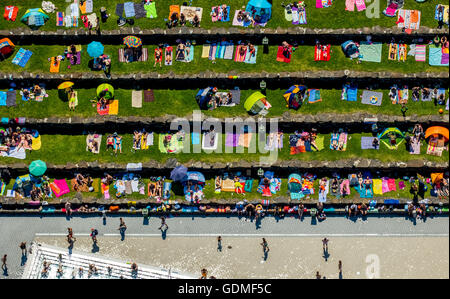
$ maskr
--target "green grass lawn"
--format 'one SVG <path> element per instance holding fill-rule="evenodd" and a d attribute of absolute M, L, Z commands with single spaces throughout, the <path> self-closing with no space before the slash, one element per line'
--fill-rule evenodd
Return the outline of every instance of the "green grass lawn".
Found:
<path fill-rule="evenodd" d="M 274 28 L 281 27 L 286 28 L 298 26 L 312 28 L 359 28 L 376 26 L 387 27 L 391 27 L 396 26 L 397 17 L 390 18 L 383 15 L 382 12 L 386 7 L 386 1 L 380 1 L 379 13 L 379 17 L 370 18 L 366 16 L 366 11 L 358 12 L 357 11 L 351 12 L 345 11 L 345 1 L 334 1 L 333 6 L 328 8 L 319 9 L 315 7 L 315 0 L 305 0 L 307 5 L 306 12 L 308 25 L 293 25 L 284 18 L 284 10 L 281 6 L 281 2 L 289 3 L 289 1 L 277 0 L 273 0 L 272 14 L 272 18 L 265 27 L 270 28 Z M 239 9 L 246 5 L 249 1 L 239 0 L 229 0 L 225 1 L 211 0 L 193 0 L 191 6 L 202 7 L 203 9 L 201 28 L 228 27 L 232 26 L 232 21 L 235 10 Z M 188 1 L 178 0 L 157 0 L 156 3 L 158 18 L 154 19 L 150 19 L 144 18 L 135 20 L 134 26 L 138 26 L 142 29 L 165 28 L 165 24 L 169 16 L 169 6 L 173 4 L 181 5 Z M 416 9 L 420 10 L 422 14 L 420 26 L 427 26 L 433 28 L 437 27 L 437 21 L 434 19 L 435 1 L 429 1 L 425 3 L 418 3 L 414 1 L 407 1 L 403 9 Z M 23 23 L 19 19 L 25 14 L 26 9 L 41 7 L 41 0 L 28 0 L 23 3 L 19 2 L 11 3 L 7 1 L 1 0 L 2 6 L 9 5 L 15 5 L 19 7 L 18 17 L 15 22 L 7 21 L 0 18 L 0 28 L 28 27 Z M 111 16 L 106 23 L 101 24 L 101 30 L 111 30 L 119 28 L 116 23 L 118 18 L 115 14 L 115 8 L 117 3 L 124 3 L 121 1 L 94 0 L 94 11 L 100 16 L 100 7 L 106 7 L 108 12 Z M 210 15 L 211 7 L 223 4 L 224 2 L 231 7 L 230 14 L 230 22 L 218 22 L 212 23 Z M 65 27 L 56 27 L 56 13 L 49 14 L 50 19 L 39 30 L 52 31 L 59 29 L 65 29 Z M 58 7 L 58 11 L 65 11 L 69 4 L 63 0 L 54 0 L 53 3 Z M 79 28 L 84 28 L 82 23 L 79 19 Z"/>
<path fill-rule="evenodd" d="M 181 164 L 190 161 L 199 161 L 207 163 L 222 162 L 256 161 L 269 154 L 260 154 L 258 148 L 256 153 L 249 153 L 247 149 L 238 154 L 235 148 L 233 153 L 226 153 L 224 149 L 220 154 L 216 152 L 208 154 L 203 151 L 199 153 L 185 153 L 171 154 L 161 153 L 158 148 L 159 135 L 154 132 L 154 145 L 147 150 L 132 151 L 133 138 L 131 134 L 123 134 L 122 154 L 114 155 L 111 150 L 106 152 L 106 134 L 102 138 L 100 154 L 93 154 L 86 151 L 86 135 L 42 135 L 42 146 L 40 150 L 28 152 L 25 160 L 0 157 L 0 161 L 7 164 L 22 162 L 28 163 L 34 160 L 39 159 L 54 164 L 63 165 L 67 163 L 92 162 L 106 163 L 111 162 L 125 164 L 131 162 L 142 162 L 153 160 L 164 163 L 170 158 L 176 158 Z M 343 160 L 353 158 L 360 158 L 377 159 L 384 162 L 397 161 L 423 160 L 444 162 L 450 160 L 448 155 L 445 151 L 442 157 L 431 156 L 426 154 L 426 145 L 423 141 L 420 155 L 412 155 L 405 151 L 404 144 L 400 145 L 398 150 L 390 150 L 381 143 L 380 150 L 361 150 L 361 136 L 371 136 L 367 134 L 350 134 L 346 152 L 333 151 L 329 149 L 330 141 L 330 135 L 326 133 L 324 141 L 325 149 L 319 152 L 312 152 L 290 155 L 289 142 L 289 133 L 285 132 L 283 141 L 284 147 L 278 154 L 278 160 L 329 161 Z M 222 134 L 222 148 L 225 149 L 225 137 Z M 301 130 L 301 127 L 293 127 L 292 130 Z"/>
<path fill-rule="evenodd" d="M 337 113 L 341 114 L 359 112 L 364 112 L 376 114 L 401 115 L 400 106 L 391 104 L 388 96 L 389 90 L 377 90 L 383 92 L 383 101 L 381 106 L 376 106 L 361 104 L 359 96 L 363 93 L 362 89 L 358 90 L 358 102 L 341 101 L 341 90 L 331 89 L 321 89 L 322 102 L 311 104 L 306 103 L 298 110 L 288 110 L 283 95 L 286 89 L 268 89 L 267 98 L 273 107 L 269 110 L 268 117 L 280 116 L 287 111 L 294 115 L 299 114 Z M 115 89 L 115 96 L 119 101 L 119 116 L 135 116 L 156 117 L 170 114 L 178 116 L 190 116 L 194 110 L 199 110 L 195 97 L 198 90 L 189 89 L 185 90 L 170 90 L 154 89 L 155 101 L 150 103 L 143 102 L 143 108 L 131 108 L 131 89 Z M 18 117 L 36 118 L 40 119 L 53 116 L 58 117 L 90 117 L 98 115 L 96 110 L 89 101 L 97 95 L 95 89 L 79 89 L 74 86 L 78 93 L 79 103 L 76 112 L 69 111 L 67 102 L 61 100 L 56 89 L 47 90 L 49 97 L 42 102 L 30 101 L 23 101 L 18 91 L 17 96 L 17 107 L 0 106 L 0 116 L 13 118 Z M 252 94 L 255 90 L 241 90 L 241 104 L 234 107 L 220 107 L 212 111 L 201 111 L 208 116 L 223 118 L 228 117 L 244 117 L 248 115 L 243 106 L 246 98 Z M 440 107 L 435 107 L 432 102 L 415 102 L 409 100 L 407 115 L 437 115 Z"/>
<path fill-rule="evenodd" d="M 221 59 L 215 60 L 215 64 L 207 58 L 201 58 L 202 50 L 202 45 L 196 46 L 194 52 L 194 60 L 189 63 L 174 61 L 172 66 L 154 67 L 153 53 L 156 45 L 143 45 L 149 49 L 149 60 L 145 62 L 119 63 L 118 56 L 118 50 L 123 46 L 111 45 L 105 45 L 104 53 L 111 56 L 112 62 L 111 72 L 113 76 L 141 72 L 154 72 L 164 74 L 171 72 L 177 74 L 193 74 L 208 70 L 217 73 L 230 73 L 237 74 L 241 73 L 280 72 L 315 71 L 330 71 L 345 70 L 373 72 L 378 71 L 387 71 L 403 73 L 434 72 L 443 72 L 448 71 L 448 67 L 431 66 L 426 62 L 416 62 L 413 56 L 408 56 L 407 61 L 403 62 L 388 60 L 388 45 L 384 44 L 381 63 L 365 62 L 358 64 L 346 57 L 339 46 L 332 46 L 331 60 L 327 62 L 314 62 L 314 46 L 299 46 L 292 56 L 291 63 L 287 63 L 276 61 L 277 46 L 270 46 L 268 54 L 263 54 L 261 45 L 257 58 L 256 64 L 250 64 Z M 34 53 L 24 68 L 11 63 L 15 54 L 0 63 L 1 71 L 14 73 L 25 71 L 41 74 L 50 72 L 50 63 L 48 59 L 53 56 L 62 55 L 67 46 L 29 45 L 19 45 Z M 72 66 L 69 70 L 70 63 L 67 59 L 61 62 L 60 69 L 60 74 L 81 73 L 92 72 L 88 66 L 88 62 L 92 59 L 87 53 L 87 45 L 82 45 L 81 65 Z"/>

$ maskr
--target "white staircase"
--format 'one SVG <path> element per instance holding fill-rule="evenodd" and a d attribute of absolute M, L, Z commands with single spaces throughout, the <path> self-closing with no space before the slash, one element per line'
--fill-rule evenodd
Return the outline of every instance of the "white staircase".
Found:
<path fill-rule="evenodd" d="M 180 273 L 169 270 L 139 264 L 137 273 L 132 273 L 130 264 L 91 254 L 76 252 L 69 255 L 68 250 L 51 246 L 33 243 L 32 248 L 32 254 L 30 254 L 22 278 L 25 279 L 121 279 L 191 279 L 195 277 Z M 44 277 L 42 274 L 43 264 L 44 260 L 50 263 L 49 271 Z M 88 275 L 90 263 L 97 267 L 97 274 Z M 60 276 L 57 272 L 60 262 L 62 266 L 63 272 Z M 79 274 L 79 268 L 83 268 L 83 273 Z M 108 274 L 108 267 L 112 270 Z M 58 256 L 61 255 L 61 260 Z"/>

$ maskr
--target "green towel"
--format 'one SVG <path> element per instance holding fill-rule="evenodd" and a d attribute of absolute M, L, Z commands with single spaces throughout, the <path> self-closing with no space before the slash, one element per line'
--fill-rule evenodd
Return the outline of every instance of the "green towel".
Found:
<path fill-rule="evenodd" d="M 376 62 L 380 63 L 381 62 L 382 48 L 382 43 L 377 43 L 369 44 L 366 42 L 362 42 L 359 47 L 360 53 L 361 57 L 362 56 L 361 60 L 364 61 L 372 62 Z"/>
<path fill-rule="evenodd" d="M 316 145 L 318 149 L 318 151 L 320 151 L 324 149 L 324 136 L 317 136 L 315 142 Z M 313 151 L 317 151 L 313 148 L 315 147 L 311 147 Z"/>
<path fill-rule="evenodd" d="M 146 11 L 146 17 L 149 18 L 157 18 L 156 3 L 154 2 L 151 3 L 147 5 L 144 5 L 144 7 Z"/>

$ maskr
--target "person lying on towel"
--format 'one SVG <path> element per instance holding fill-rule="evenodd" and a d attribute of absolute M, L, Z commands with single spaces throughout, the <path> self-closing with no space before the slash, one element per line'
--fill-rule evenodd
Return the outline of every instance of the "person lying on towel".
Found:
<path fill-rule="evenodd" d="M 369 190 L 370 192 L 370 187 L 372 182 L 370 178 L 369 179 L 368 175 L 364 181 L 365 190 L 365 194 L 367 197 Z"/>
<path fill-rule="evenodd" d="M 155 49 L 155 53 L 154 55 L 155 57 L 155 61 L 154 66 L 155 68 L 157 63 L 159 63 L 160 67 L 162 67 L 162 49 L 158 47 L 158 48 Z M 168 57 L 168 56 L 166 53 L 166 62 Z"/>
<path fill-rule="evenodd" d="M 256 50 L 253 44 L 249 43 L 248 44 L 248 48 L 250 56 L 250 57 L 254 57 L 256 54 Z M 250 58 L 246 59 L 249 60 L 250 60 Z"/>
<path fill-rule="evenodd" d="M 289 44 L 285 41 L 283 41 L 282 44 L 283 49 L 283 53 L 282 53 L 285 58 L 288 59 L 289 59 L 292 53 L 292 50 Z"/>
<path fill-rule="evenodd" d="M 378 138 L 374 138 L 372 144 L 373 148 L 377 148 L 379 146 L 379 142 Z"/>
<path fill-rule="evenodd" d="M 99 145 L 97 141 L 95 140 L 89 140 L 88 146 L 88 150 L 91 152 L 98 152 Z"/>

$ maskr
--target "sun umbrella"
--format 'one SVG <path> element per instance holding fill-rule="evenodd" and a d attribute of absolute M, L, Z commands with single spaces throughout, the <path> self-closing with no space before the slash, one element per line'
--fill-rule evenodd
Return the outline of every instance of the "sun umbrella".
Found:
<path fill-rule="evenodd" d="M 36 160 L 32 162 L 31 162 L 29 166 L 29 172 L 34 176 L 35 176 L 39 177 L 43 175 L 47 169 L 46 163 L 44 161 L 40 160 Z"/>
<path fill-rule="evenodd" d="M 184 166 L 179 166 L 175 168 L 171 171 L 170 178 L 174 181 L 180 181 L 186 177 L 187 175 L 187 171 L 188 169 Z"/>
<path fill-rule="evenodd" d="M 104 51 L 104 46 L 99 42 L 94 41 L 89 44 L 88 43 L 87 51 L 89 56 L 95 58 L 96 58 L 102 55 Z"/>
<path fill-rule="evenodd" d="M 68 81 L 61 83 L 58 87 L 58 89 L 65 89 L 70 87 L 74 85 L 74 83 L 69 81 Z"/>
<path fill-rule="evenodd" d="M 133 47 L 136 48 L 142 45 L 142 40 L 139 38 L 135 36 L 128 36 L 123 38 L 123 44 L 129 47 Z"/>

